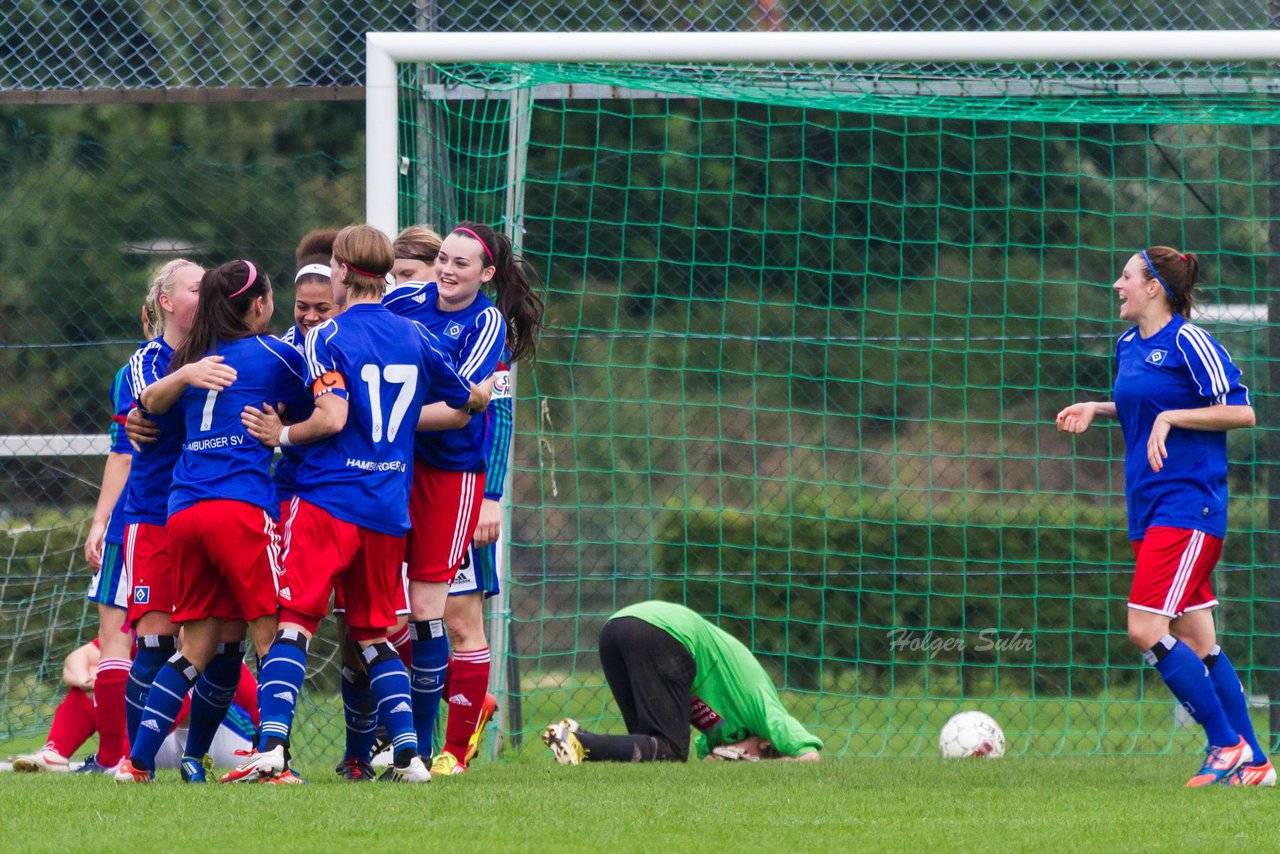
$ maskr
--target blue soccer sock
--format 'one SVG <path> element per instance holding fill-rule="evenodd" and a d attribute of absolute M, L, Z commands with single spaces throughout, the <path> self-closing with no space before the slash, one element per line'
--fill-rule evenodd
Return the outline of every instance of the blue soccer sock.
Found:
<path fill-rule="evenodd" d="M 414 726 L 417 734 L 417 742 L 424 754 L 432 752 L 435 723 L 444 689 L 449 657 L 449 644 L 442 618 L 409 623 L 412 645 L 412 664 L 411 683 Z"/>
<path fill-rule="evenodd" d="M 175 653 L 160 670 L 152 684 L 138 730 L 131 747 L 130 758 L 135 767 L 154 771 L 155 755 L 172 729 L 189 690 L 199 675 L 197 669 L 179 653 Z"/>
<path fill-rule="evenodd" d="M 1203 662 L 1209 673 L 1209 677 L 1230 724 L 1248 743 L 1253 752 L 1253 763 L 1262 764 L 1266 762 L 1266 754 L 1256 736 L 1248 708 L 1248 700 L 1241 681 L 1227 656 L 1217 644 Z"/>
<path fill-rule="evenodd" d="M 125 691 L 127 736 L 131 746 L 136 736 L 146 705 L 149 689 L 166 661 L 176 652 L 176 637 L 164 635 L 149 635 L 137 637 L 137 652 L 131 665 Z"/>
<path fill-rule="evenodd" d="M 365 762 L 370 761 L 377 725 L 374 702 L 367 674 L 344 667 L 342 671 L 342 679 L 341 688 L 344 706 L 344 715 L 346 726 L 346 745 L 344 759 L 355 759 Z"/>
<path fill-rule="evenodd" d="M 217 654 L 212 658 L 193 689 L 188 727 L 188 735 L 183 755 L 200 759 L 206 755 L 220 726 L 225 718 L 239 684 L 240 672 L 246 648 L 245 642 L 221 643 Z"/>
<path fill-rule="evenodd" d="M 259 750 L 266 751 L 288 742 L 296 704 L 305 677 L 307 640 L 297 629 L 281 629 L 262 661 L 260 668 L 259 697 L 260 727 Z"/>
<path fill-rule="evenodd" d="M 1203 662 L 1188 645 L 1167 634 L 1143 655 L 1149 663 L 1153 664 L 1175 697 L 1202 727 L 1211 746 L 1233 746 L 1239 742 L 1240 737 L 1230 724 Z"/>
<path fill-rule="evenodd" d="M 395 766 L 404 768 L 418 752 L 418 742 L 415 730 L 416 718 L 413 708 L 408 674 L 395 649 L 389 642 L 379 642 L 360 650 L 369 674 L 370 689 L 377 706 L 378 717 L 386 729 L 391 740 Z"/>

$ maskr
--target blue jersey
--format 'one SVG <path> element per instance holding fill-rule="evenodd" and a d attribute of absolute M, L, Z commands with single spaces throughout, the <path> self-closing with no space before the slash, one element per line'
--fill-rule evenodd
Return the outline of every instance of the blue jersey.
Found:
<path fill-rule="evenodd" d="M 408 504 L 415 429 L 422 405 L 442 399 L 455 409 L 465 405 L 470 395 L 470 383 L 458 375 L 444 354 L 433 347 L 430 334 L 418 324 L 396 316 L 378 304 L 358 303 L 307 333 L 305 352 L 308 385 L 347 399 L 349 408 L 346 422 L 340 433 L 314 445 L 298 467 L 296 494 L 342 520 L 397 537 L 409 530 Z"/>
<path fill-rule="evenodd" d="M 1147 445 L 1156 415 L 1167 410 L 1200 408 L 1219 404 L 1246 405 L 1250 402 L 1247 388 L 1241 383 L 1241 373 L 1223 347 L 1205 331 L 1177 316 L 1149 338 L 1142 339 L 1136 327 L 1118 338 L 1114 401 L 1126 443 L 1125 477 L 1130 539 L 1142 539 L 1147 529 L 1155 525 L 1199 530 L 1220 538 L 1225 535 L 1227 520 L 1227 460 L 1225 431 L 1201 431 L 1172 427 L 1166 441 L 1167 458 L 1160 472 L 1152 472 L 1148 461 Z"/>
<path fill-rule="evenodd" d="M 478 293 L 471 305 L 458 311 L 442 311 L 438 305 L 437 283 L 408 283 L 384 298 L 384 305 L 392 312 L 419 322 L 439 339 L 440 347 L 457 367 L 459 374 L 478 386 L 493 374 L 504 350 L 506 323 L 500 312 L 483 293 Z M 486 419 L 475 418 L 468 425 L 454 430 L 425 432 L 417 436 L 415 451 L 418 459 L 436 468 L 452 471 L 485 472 L 488 460 L 485 439 Z"/>
<path fill-rule="evenodd" d="M 171 410 L 160 416 L 147 413 L 144 408 L 143 413 L 157 422 L 160 432 L 156 442 L 143 444 L 133 459 L 127 486 L 124 513 L 124 524 L 145 523 L 164 526 L 168 515 L 168 501 L 174 467 L 182 451 L 185 432 L 181 411 Z M 129 364 L 129 381 L 134 399 L 140 402 L 143 389 L 166 376 L 174 350 L 160 337 L 147 341 L 131 358 Z"/>
<path fill-rule="evenodd" d="M 134 450 L 126 435 L 124 422 L 134 405 L 134 399 L 129 381 L 129 366 L 125 365 L 116 374 L 111 391 L 113 418 L 109 431 L 110 453 L 134 455 Z M 113 508 L 105 534 L 105 542 L 123 545 L 125 525 L 124 518 L 124 507 L 127 490 L 127 482 Z"/>
<path fill-rule="evenodd" d="M 303 357 L 296 349 L 271 336 L 260 335 L 220 343 L 214 351 L 238 373 L 234 383 L 222 391 L 187 387 L 176 406 L 184 415 L 186 441 L 174 472 L 168 508 L 171 515 L 202 501 L 225 499 L 244 502 L 262 508 L 274 517 L 279 507 L 270 471 L 274 451 L 249 435 L 241 423 L 241 411 L 247 406 L 259 407 L 264 403 L 290 405 L 305 394 Z"/>
<path fill-rule="evenodd" d="M 297 479 L 297 470 L 302 458 L 308 452 L 309 445 L 296 445 L 282 448 L 280 456 L 276 461 L 274 475 L 277 498 L 280 502 L 288 501 L 294 496 Z M 303 393 L 293 402 L 288 404 L 286 419 L 293 423 L 298 423 L 310 417 L 314 409 L 313 399 L 309 393 Z M 301 354 L 304 347 L 305 333 L 296 324 L 280 336 L 279 340 L 292 346 Z"/>

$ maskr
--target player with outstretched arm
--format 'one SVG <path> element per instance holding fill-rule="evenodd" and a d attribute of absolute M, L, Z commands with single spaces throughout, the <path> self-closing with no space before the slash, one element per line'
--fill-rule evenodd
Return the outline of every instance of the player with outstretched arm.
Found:
<path fill-rule="evenodd" d="M 1130 257 L 1113 287 L 1120 301 L 1119 318 L 1137 324 L 1120 335 L 1116 347 L 1116 372 L 1112 401 L 1075 403 L 1056 414 L 1058 430 L 1082 434 L 1098 416 L 1119 418 L 1125 442 L 1125 487 L 1129 528 L 1136 564 L 1128 605 L 1128 634 L 1177 699 L 1205 731 L 1208 743 L 1203 765 L 1186 785 L 1275 785 L 1276 773 L 1255 736 L 1243 687 L 1229 659 L 1217 643 L 1212 609 L 1217 606 L 1211 576 L 1221 554 L 1227 525 L 1228 497 L 1226 431 L 1254 427 L 1256 417 L 1240 372 L 1225 349 L 1207 332 L 1189 322 L 1200 265 L 1196 255 L 1157 245 Z"/>

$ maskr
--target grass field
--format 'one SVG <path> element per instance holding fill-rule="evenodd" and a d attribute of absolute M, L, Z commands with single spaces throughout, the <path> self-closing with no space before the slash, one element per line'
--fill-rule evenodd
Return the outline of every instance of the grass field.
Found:
<path fill-rule="evenodd" d="M 0 774 L 0 837 L 8 851 L 233 851 L 259 849 L 289 852 L 359 850 L 444 845 L 450 850 L 606 850 L 615 851 L 783 849 L 909 851 L 1185 850 L 1249 846 L 1268 849 L 1275 839 L 1275 790 L 1185 789 L 1181 785 L 1198 763 L 1193 755 L 1167 757 L 1037 758 L 944 762 L 934 759 L 825 761 L 814 766 L 782 763 L 559 767 L 545 757 L 478 764 L 465 776 L 418 787 L 339 783 L 327 765 L 303 766 L 312 783 L 305 787 L 233 786 L 183 787 L 175 772 L 165 772 L 152 787 L 124 787 L 99 777 Z"/>

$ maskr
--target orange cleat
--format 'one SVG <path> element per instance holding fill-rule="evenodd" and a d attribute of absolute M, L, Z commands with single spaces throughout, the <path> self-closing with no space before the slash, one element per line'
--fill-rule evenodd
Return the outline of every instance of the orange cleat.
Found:
<path fill-rule="evenodd" d="M 1259 765 L 1243 765 L 1225 779 L 1224 785 L 1233 786 L 1245 786 L 1272 787 L 1276 786 L 1277 774 L 1271 762 L 1269 758 Z"/>
<path fill-rule="evenodd" d="M 1252 751 L 1244 739 L 1240 738 L 1237 744 L 1229 747 L 1211 746 L 1206 749 L 1206 757 L 1200 770 L 1187 782 L 1186 787 L 1202 787 L 1221 783 L 1239 768 L 1251 762 L 1253 758 Z"/>
<path fill-rule="evenodd" d="M 497 712 L 499 707 L 496 697 L 489 693 L 485 693 L 475 730 L 469 738 L 464 760 L 459 764 L 461 768 L 465 769 L 467 763 L 471 762 L 479 752 L 481 738 L 485 728 Z"/>

